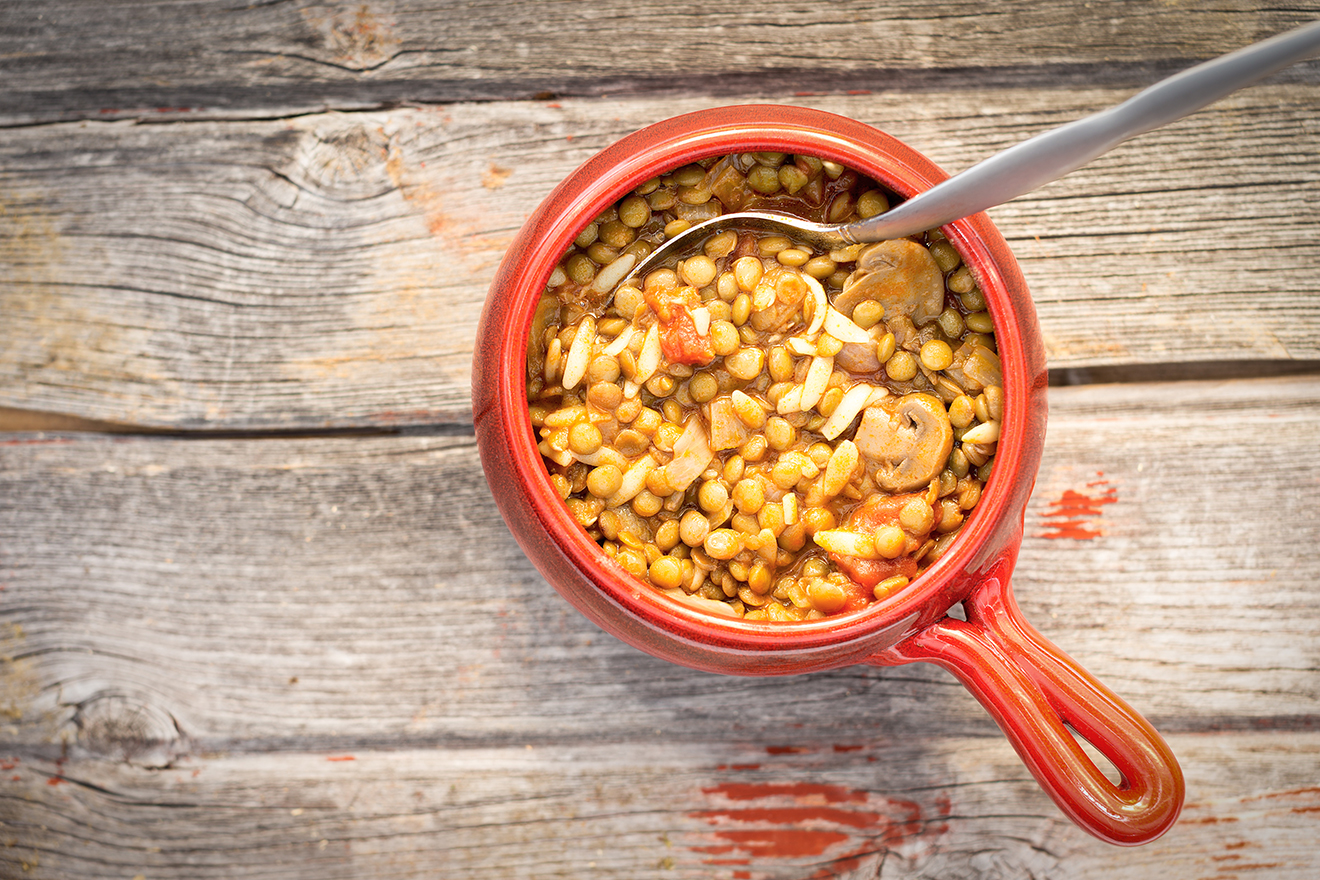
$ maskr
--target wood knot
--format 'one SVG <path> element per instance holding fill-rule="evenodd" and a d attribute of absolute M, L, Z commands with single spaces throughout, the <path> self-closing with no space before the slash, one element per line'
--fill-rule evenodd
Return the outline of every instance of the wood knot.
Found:
<path fill-rule="evenodd" d="M 401 44 L 395 30 L 394 17 L 374 4 L 362 3 L 352 7 L 332 6 L 311 6 L 301 10 L 303 18 L 316 35 L 312 42 L 319 42 L 323 62 L 352 71 L 365 72 L 378 69 L 398 55 Z"/>
<path fill-rule="evenodd" d="M 76 728 L 78 742 L 82 747 L 95 754 L 141 767 L 158 768 L 170 766 L 176 758 L 187 751 L 186 738 L 174 717 L 167 711 L 127 695 L 116 693 L 100 693 L 78 704 L 71 722 Z"/>
<path fill-rule="evenodd" d="M 286 172 L 290 178 L 301 183 L 307 189 L 341 201 L 358 201 L 371 199 L 395 187 L 386 164 L 392 156 L 389 139 L 379 126 L 369 126 L 333 118 L 321 121 L 299 138 Z"/>

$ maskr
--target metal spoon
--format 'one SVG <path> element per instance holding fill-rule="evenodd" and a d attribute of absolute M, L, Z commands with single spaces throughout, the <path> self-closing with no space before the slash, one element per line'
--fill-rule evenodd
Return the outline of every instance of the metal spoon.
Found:
<path fill-rule="evenodd" d="M 1028 139 L 944 181 L 878 216 L 842 225 L 820 224 L 785 215 L 761 212 L 730 213 L 702 222 L 667 240 L 628 273 L 629 278 L 642 276 L 668 259 L 694 249 L 705 239 L 729 227 L 785 234 L 823 249 L 904 237 L 936 227 L 1015 198 L 1073 171 L 1128 139 L 1178 120 L 1241 88 L 1320 52 L 1320 25 L 1317 21 L 1195 66 L 1149 87 L 1121 104 Z"/>

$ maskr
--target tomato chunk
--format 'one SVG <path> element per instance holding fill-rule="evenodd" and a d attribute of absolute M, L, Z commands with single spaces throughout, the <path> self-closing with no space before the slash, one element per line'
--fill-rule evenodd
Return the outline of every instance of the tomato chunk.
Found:
<path fill-rule="evenodd" d="M 714 359 L 715 354 L 707 325 L 704 333 L 699 330 L 692 313 L 694 309 L 701 307 L 701 299 L 693 287 L 685 287 L 677 290 L 663 291 L 649 290 L 644 294 L 646 301 L 658 317 L 661 329 L 660 340 L 663 353 L 670 362 L 701 366 L 708 364 Z"/>
<path fill-rule="evenodd" d="M 830 553 L 831 558 L 840 570 L 846 573 L 854 582 L 869 590 L 888 578 L 901 575 L 910 578 L 916 577 L 918 570 L 916 559 L 911 555 L 903 555 L 893 559 L 867 559 Z M 875 496 L 857 507 L 849 515 L 844 527 L 851 531 L 873 534 L 876 530 L 884 526 L 900 526 L 900 512 L 912 499 L 924 499 L 924 492 L 890 496 Z"/>
<path fill-rule="evenodd" d="M 661 342 L 662 350 L 669 361 L 691 365 L 707 365 L 714 359 L 713 344 L 708 334 L 704 336 L 699 333 L 694 320 L 685 305 L 674 306 L 671 312 L 671 320 L 667 323 L 662 323 Z"/>

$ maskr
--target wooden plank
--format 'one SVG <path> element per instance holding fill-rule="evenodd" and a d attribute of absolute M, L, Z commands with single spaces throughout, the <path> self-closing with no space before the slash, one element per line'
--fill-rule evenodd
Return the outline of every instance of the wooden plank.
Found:
<path fill-rule="evenodd" d="M 925 3 L 842 0 L 820 10 L 807 3 L 769 8 L 722 0 L 699 5 L 641 0 L 618 8 L 599 4 L 456 2 L 436 4 L 407 0 L 336 5 L 199 2 L 111 2 L 91 4 L 57 1 L 13 6 L 0 24 L 0 56 L 5 62 L 6 88 L 0 96 L 0 123 L 20 124 L 81 118 L 235 118 L 372 108 L 398 103 L 525 99 L 542 92 L 571 97 L 646 93 L 743 95 L 927 88 L 958 83 L 967 88 L 1106 85 L 1130 87 L 1313 19 L 1320 8 L 1313 0 L 1284 10 L 1240 0 L 1205 8 L 1138 2 L 1056 5 L 1007 0 L 990 9 L 971 0 Z M 1294 75 L 1315 76 L 1314 65 Z"/>
<path fill-rule="evenodd" d="M 1315 622 L 1308 611 L 1295 618 L 1289 609 L 1312 605 L 1310 581 L 1320 570 L 1314 561 L 1304 561 L 1320 532 L 1320 481 L 1290 453 L 1313 447 L 1320 410 L 1316 377 L 1286 380 L 1103 386 L 1050 390 L 1051 412 L 1045 458 L 1025 521 L 1026 535 L 1015 578 L 1016 592 L 1029 618 L 1042 623 L 1061 645 L 1076 647 L 1119 693 L 1142 693 L 1155 713 L 1183 719 L 1198 729 L 1251 722 L 1226 718 L 1269 692 L 1282 698 L 1269 712 L 1308 725 L 1320 706 L 1308 692 L 1317 660 Z M 1224 713 L 1215 721 L 1202 714 Z"/>
<path fill-rule="evenodd" d="M 637 741 L 494 748 L 196 755 L 159 769 L 78 756 L 60 762 L 25 757 L 7 760 L 0 809 L 0 870 L 27 878 L 309 878 L 427 877 L 546 878 L 564 876 L 750 878 L 1039 878 L 1053 880 L 1268 877 L 1274 880 L 1310 880 L 1318 869 L 1320 733 L 1245 732 L 1171 737 L 1190 782 L 1182 819 L 1161 840 L 1137 849 L 1116 848 L 1090 838 L 1067 821 L 1039 792 L 1005 742 L 992 738 L 884 738 L 838 750 L 828 741 L 775 750 L 729 730 L 716 739 L 693 742 L 677 727 Z"/>
<path fill-rule="evenodd" d="M 864 743 L 875 729 L 893 736 L 993 736 L 989 719 L 949 676 L 931 667 L 854 668 L 785 679 L 721 678 L 651 659 L 597 631 L 560 599 L 528 564 L 495 512 L 469 436 L 224 441 L 13 435 L 0 456 L 0 591 L 9 632 L 10 738 L 15 743 L 106 741 L 102 748 L 162 756 L 234 749 L 330 749 L 433 745 L 611 742 L 675 728 L 700 743 L 723 736 L 732 713 L 740 736 L 775 743 L 784 736 Z M 1031 503 L 1016 585 L 1029 619 L 1166 730 L 1195 732 L 1262 725 L 1310 730 L 1320 718 L 1320 688 L 1314 675 L 1320 602 L 1317 598 L 1320 482 L 1304 469 L 1320 422 L 1320 381 L 1313 377 L 1224 383 L 1079 387 L 1055 390 L 1045 463 Z"/>
<path fill-rule="evenodd" d="M 395 426 L 467 421 L 472 337 L 487 284 L 505 248 L 531 208 L 568 172 L 604 145 L 659 118 L 713 104 L 707 99 L 650 99 L 468 105 L 443 109 L 320 115 L 285 121 L 145 126 L 82 123 L 8 131 L 0 141 L 5 177 L 0 200 L 0 405 L 142 426 L 244 430 Z M 1312 148 L 1320 89 L 1308 84 L 1250 89 L 1190 119 L 1142 137 L 1067 178 L 991 212 L 1019 255 L 1039 308 L 1052 367 L 1320 358 L 1319 231 L 1320 160 Z M 1116 91 L 1008 90 L 988 96 L 960 92 L 792 99 L 879 125 L 956 170 L 1040 130 L 1116 102 Z"/>
<path fill-rule="evenodd" d="M 0 873 L 29 877 L 548 877 L 596 872 L 609 877 L 954 877 L 1131 878 L 1263 876 L 1300 880 L 1315 874 L 1320 692 L 1315 682 L 1320 481 L 1304 469 L 1320 419 L 1320 383 L 1313 376 L 1247 381 L 1054 388 L 1050 429 L 1015 582 L 1025 612 L 1040 628 L 1150 717 L 1171 741 L 1189 781 L 1184 819 L 1162 840 L 1137 850 L 1116 849 L 1087 838 L 1050 804 L 981 710 L 946 674 L 927 666 L 849 669 L 783 679 L 734 679 L 693 672 L 649 658 L 594 630 L 535 575 L 493 512 L 470 438 L 460 431 L 436 436 L 234 440 L 11 434 L 0 440 L 0 841 Z"/>

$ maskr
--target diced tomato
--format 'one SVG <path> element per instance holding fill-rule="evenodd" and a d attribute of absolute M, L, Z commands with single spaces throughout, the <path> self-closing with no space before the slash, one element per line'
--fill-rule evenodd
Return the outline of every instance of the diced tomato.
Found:
<path fill-rule="evenodd" d="M 912 556 L 901 556 L 895 559 L 863 559 L 855 557 L 829 554 L 836 565 L 854 581 L 868 591 L 862 598 L 864 603 L 870 599 L 869 590 L 882 581 L 898 575 L 914 578 L 917 574 L 917 563 Z M 890 496 L 884 495 L 873 497 L 853 510 L 848 516 L 845 526 L 850 531 L 870 533 L 883 526 L 899 524 L 899 513 L 911 499 L 924 497 L 924 492 Z"/>
<path fill-rule="evenodd" d="M 917 575 L 917 565 L 912 556 L 901 556 L 894 560 L 880 559 L 875 560 L 841 556 L 830 554 L 833 560 L 839 568 L 858 584 L 868 589 L 893 576 L 902 575 L 911 579 Z"/>
<path fill-rule="evenodd" d="M 666 323 L 662 322 L 661 339 L 661 346 L 666 358 L 671 362 L 692 365 L 704 365 L 710 363 L 715 356 L 712 342 L 709 335 L 703 336 L 698 333 L 695 323 L 685 304 L 675 304 L 671 310 L 671 320 Z"/>
<path fill-rule="evenodd" d="M 699 333 L 690 310 L 701 305 L 700 295 L 690 286 L 677 289 L 664 290 L 648 289 L 644 291 L 645 300 L 657 317 L 661 328 L 661 347 L 668 362 L 692 365 L 706 365 L 714 359 L 715 355 L 708 329 L 706 336 Z"/>

